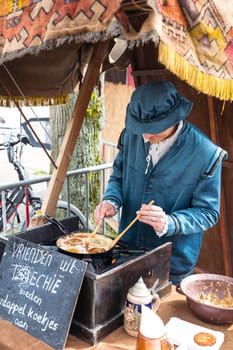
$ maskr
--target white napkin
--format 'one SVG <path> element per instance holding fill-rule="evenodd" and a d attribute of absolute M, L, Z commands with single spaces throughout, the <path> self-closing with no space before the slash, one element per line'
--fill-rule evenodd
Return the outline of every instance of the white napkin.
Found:
<path fill-rule="evenodd" d="M 164 323 L 161 319 L 154 311 L 147 307 L 143 305 L 142 304 L 141 314 L 140 329 L 140 333 L 144 336 L 148 338 L 160 338 L 164 336 L 166 332 Z"/>

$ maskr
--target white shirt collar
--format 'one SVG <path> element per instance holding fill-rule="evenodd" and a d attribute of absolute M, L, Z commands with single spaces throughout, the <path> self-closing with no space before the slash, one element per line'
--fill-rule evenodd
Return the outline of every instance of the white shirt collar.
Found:
<path fill-rule="evenodd" d="M 179 134 L 183 126 L 183 121 L 182 119 L 179 123 L 177 128 L 174 134 L 173 134 L 169 137 L 155 144 L 151 144 L 151 146 L 149 152 L 149 157 L 151 157 L 153 166 L 157 163 L 162 156 L 167 152 L 174 143 L 178 137 Z M 149 141 L 143 135 L 144 141 L 145 143 Z"/>

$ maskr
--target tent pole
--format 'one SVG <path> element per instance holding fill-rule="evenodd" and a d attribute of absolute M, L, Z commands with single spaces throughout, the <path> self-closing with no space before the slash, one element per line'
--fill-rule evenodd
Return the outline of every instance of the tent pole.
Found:
<path fill-rule="evenodd" d="M 89 63 L 87 69 L 84 80 L 80 88 L 79 92 L 70 121 L 69 121 L 56 162 L 57 168 L 53 171 L 42 207 L 42 214 L 54 215 L 57 203 L 65 178 L 80 131 L 92 92 L 100 73 L 100 67 L 107 52 L 108 42 L 104 42 L 98 42 L 95 46 Z"/>
<path fill-rule="evenodd" d="M 226 229 L 227 227 L 225 213 L 225 206 L 224 208 L 225 201 L 223 187 L 221 191 L 220 213 L 219 223 L 221 240 L 222 246 L 223 260 L 224 268 L 224 272 L 227 276 L 231 276 L 232 273 L 230 265 L 230 259 L 229 244 Z M 218 144 L 218 132 L 215 113 L 214 108 L 213 97 L 209 96 L 207 96 L 209 114 L 210 126 L 210 130 L 211 138 L 214 142 Z"/>

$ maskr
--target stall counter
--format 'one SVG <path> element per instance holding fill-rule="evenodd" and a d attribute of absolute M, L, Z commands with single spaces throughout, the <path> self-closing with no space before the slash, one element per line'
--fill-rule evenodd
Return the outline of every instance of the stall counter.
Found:
<path fill-rule="evenodd" d="M 233 324 L 223 325 L 215 325 L 206 323 L 199 320 L 190 310 L 186 302 L 186 297 L 176 292 L 175 287 L 172 287 L 172 291 L 162 299 L 158 312 L 158 314 L 165 324 L 169 321 L 171 317 L 176 317 L 185 321 L 191 322 L 197 325 L 219 331 L 224 333 L 224 342 L 220 349 L 223 350 L 233 350 Z M 92 346 L 73 335 L 69 334 L 64 350 L 135 350 L 136 338 L 129 336 L 125 331 L 123 327 L 120 327 L 105 338 L 98 345 Z M 33 337 L 7 321 L 0 319 L 0 325 L 1 329 L 0 338 L 0 349 L 9 350 L 38 350 L 36 349 L 45 350 L 52 350 L 53 348 Z"/>
<path fill-rule="evenodd" d="M 223 350 L 233 350 L 233 324 L 223 325 L 216 325 L 207 323 L 200 320 L 192 313 L 187 304 L 185 296 L 180 294 L 176 291 L 174 285 L 171 292 L 162 299 L 158 312 L 157 312 L 165 324 L 169 321 L 171 317 L 176 317 L 185 321 L 191 322 L 197 325 L 219 331 L 224 333 L 224 342 L 220 349 Z M 109 334 L 102 342 L 95 346 L 91 346 L 84 342 L 78 339 L 72 335 L 69 335 L 65 350 L 135 350 L 136 339 L 132 337 L 127 334 L 123 327 L 122 327 Z"/>

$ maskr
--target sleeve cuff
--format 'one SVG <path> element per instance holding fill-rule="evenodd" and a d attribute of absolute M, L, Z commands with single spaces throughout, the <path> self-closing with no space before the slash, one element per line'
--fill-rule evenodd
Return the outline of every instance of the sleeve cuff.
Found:
<path fill-rule="evenodd" d="M 119 211 L 119 207 L 114 201 L 110 200 L 106 200 L 108 199 L 104 200 L 103 199 L 103 203 L 108 203 L 114 206 L 114 207 L 117 213 Z"/>
<path fill-rule="evenodd" d="M 179 222 L 176 217 L 175 215 L 167 215 L 167 220 L 168 218 L 167 223 L 168 223 L 167 236 L 171 236 L 177 234 L 179 234 L 180 230 L 180 227 Z"/>

